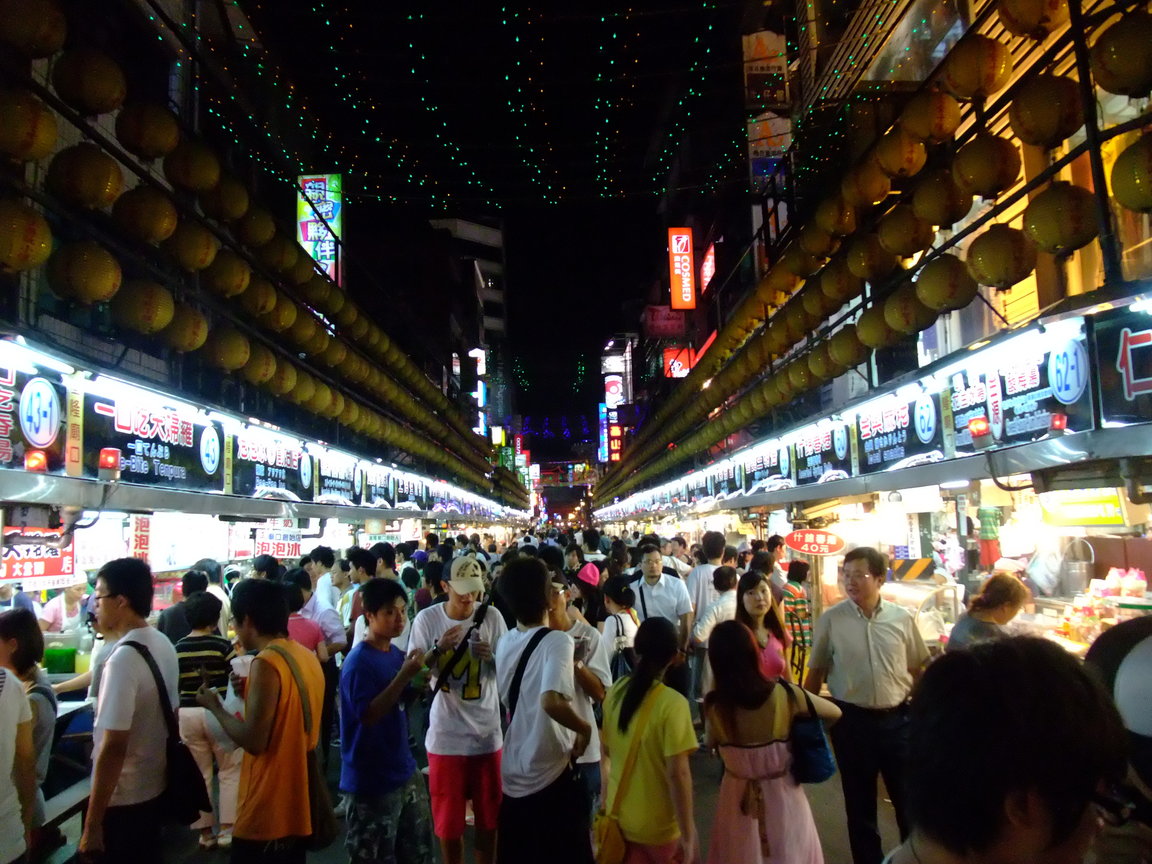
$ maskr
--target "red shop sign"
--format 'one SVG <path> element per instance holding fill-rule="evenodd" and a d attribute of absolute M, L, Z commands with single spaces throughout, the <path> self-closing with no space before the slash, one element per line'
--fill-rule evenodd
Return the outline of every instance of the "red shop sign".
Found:
<path fill-rule="evenodd" d="M 26 591 L 35 591 L 66 587 L 85 581 L 84 573 L 75 573 L 74 546 L 70 544 L 62 549 L 58 546 L 61 533 L 59 529 L 39 528 L 5 528 L 3 538 L 2 567 L 0 571 L 0 582 L 19 582 Z"/>
<path fill-rule="evenodd" d="M 795 530 L 784 537 L 784 541 L 787 547 L 797 552 L 819 556 L 839 554 L 845 547 L 845 541 L 838 535 L 823 530 L 809 529 Z"/>

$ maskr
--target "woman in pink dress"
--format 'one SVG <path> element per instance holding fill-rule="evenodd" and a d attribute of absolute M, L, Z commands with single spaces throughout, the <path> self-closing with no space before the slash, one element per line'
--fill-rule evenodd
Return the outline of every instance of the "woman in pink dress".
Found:
<path fill-rule="evenodd" d="M 711 834 L 707 864 L 823 864 L 822 850 L 807 798 L 790 773 L 792 758 L 789 736 L 794 715 L 806 711 L 803 693 L 798 686 L 762 674 L 761 650 L 747 627 L 733 620 L 717 626 L 710 637 L 708 655 L 714 671 L 715 689 L 705 697 L 706 744 L 717 749 L 725 768 Z M 814 710 L 828 724 L 840 717 L 840 711 L 832 702 L 811 694 Z"/>
<path fill-rule="evenodd" d="M 785 659 L 792 638 L 785 628 L 780 606 L 774 599 L 768 577 L 756 570 L 741 575 L 737 590 L 736 620 L 745 625 L 756 636 L 764 676 L 770 679 L 783 678 L 790 680 L 790 672 Z"/>

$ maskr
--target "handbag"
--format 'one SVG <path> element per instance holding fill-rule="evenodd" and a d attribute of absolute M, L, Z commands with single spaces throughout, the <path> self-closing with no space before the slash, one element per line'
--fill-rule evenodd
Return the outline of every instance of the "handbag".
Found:
<path fill-rule="evenodd" d="M 615 620 L 617 634 L 615 638 L 613 647 L 614 651 L 610 665 L 610 672 L 614 681 L 631 674 L 634 669 L 635 650 L 628 645 L 621 617 L 618 613 L 611 616 Z"/>
<path fill-rule="evenodd" d="M 309 812 L 312 829 L 306 844 L 308 851 L 318 851 L 325 849 L 339 836 L 340 830 L 334 811 L 328 786 L 315 747 L 306 753 Z M 282 657 L 288 666 L 301 697 L 305 735 L 310 736 L 312 729 L 312 711 L 307 689 L 295 659 L 284 649 L 275 645 L 267 645 L 265 650 L 270 650 Z"/>
<path fill-rule="evenodd" d="M 598 864 L 623 864 L 626 852 L 626 842 L 619 824 L 619 809 L 626 792 L 638 756 L 642 733 L 656 701 L 653 690 L 649 692 L 633 719 L 634 736 L 620 776 L 620 780 L 615 793 L 610 810 L 601 809 L 593 818 L 593 835 L 595 850 L 595 859 Z"/>
<path fill-rule="evenodd" d="M 147 664 L 157 686 L 161 710 L 167 725 L 165 789 L 161 797 L 163 810 L 172 819 L 180 824 L 191 825 L 199 819 L 202 813 L 212 813 L 212 806 L 202 774 L 192 754 L 180 738 L 175 712 L 159 669 L 149 649 L 139 641 L 131 640 L 122 643 L 136 650 Z"/>
<path fill-rule="evenodd" d="M 806 715 L 793 714 L 789 739 L 792 758 L 791 767 L 792 776 L 798 784 L 823 782 L 835 774 L 836 766 L 827 738 L 822 720 L 816 712 L 809 693 L 801 688 L 796 688 L 792 685 L 786 685 L 791 698 L 800 706 L 794 690 L 799 689 L 804 695 L 807 711 Z"/>

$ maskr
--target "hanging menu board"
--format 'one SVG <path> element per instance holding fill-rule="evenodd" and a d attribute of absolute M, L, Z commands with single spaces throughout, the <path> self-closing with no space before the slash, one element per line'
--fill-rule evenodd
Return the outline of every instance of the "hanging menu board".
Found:
<path fill-rule="evenodd" d="M 870 473 L 910 467 L 942 460 L 944 456 L 944 419 L 951 423 L 951 417 L 942 417 L 942 403 L 939 395 L 925 393 L 911 401 L 902 401 L 895 398 L 880 400 L 865 406 L 855 419 L 860 473 Z"/>
<path fill-rule="evenodd" d="M 127 394 L 113 397 L 84 393 L 82 405 L 82 457 L 79 464 L 71 467 L 83 477 L 97 477 L 99 455 L 102 448 L 115 448 L 121 451 L 121 479 L 126 482 L 198 491 L 225 492 L 224 450 L 225 438 L 220 423 L 184 409 L 166 407 L 158 402 L 135 398 Z"/>
<path fill-rule="evenodd" d="M 771 442 L 753 449 L 743 460 L 746 494 L 775 491 L 795 487 L 795 482 L 793 450 L 792 445 L 785 445 L 778 442 Z"/>
<path fill-rule="evenodd" d="M 321 451 L 315 461 L 317 492 L 317 500 L 329 503 L 350 504 L 359 504 L 361 496 L 361 477 L 356 458 L 350 455 L 330 450 Z"/>
<path fill-rule="evenodd" d="M 393 482 L 394 472 L 390 467 L 379 465 L 370 465 L 366 465 L 363 474 L 363 494 L 362 501 L 365 506 L 373 506 L 385 508 L 392 508 L 395 496 L 395 490 Z"/>
<path fill-rule="evenodd" d="M 287 497 L 293 500 L 313 501 L 313 457 L 304 451 L 298 441 L 277 436 L 262 429 L 246 429 L 234 436 L 232 442 L 232 492 L 237 495 L 267 497 Z"/>
<path fill-rule="evenodd" d="M 848 478 L 854 475 L 851 444 L 851 428 L 843 422 L 832 425 L 814 425 L 806 428 L 795 443 L 796 469 L 797 485 L 829 482 Z"/>

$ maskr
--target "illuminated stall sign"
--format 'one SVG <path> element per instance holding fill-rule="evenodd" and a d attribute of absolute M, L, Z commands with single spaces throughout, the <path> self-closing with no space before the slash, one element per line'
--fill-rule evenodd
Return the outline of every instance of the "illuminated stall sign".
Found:
<path fill-rule="evenodd" d="M 397 509 L 431 510 L 435 503 L 428 484 L 420 478 L 404 473 L 398 472 L 395 476 L 395 505 Z"/>
<path fill-rule="evenodd" d="M 363 463 L 363 502 L 365 506 L 375 506 L 392 509 L 395 499 L 394 472 L 390 467 Z"/>
<path fill-rule="evenodd" d="M 1146 309 L 1146 304 L 1135 304 L 1131 307 L 1100 314 L 1095 317 L 1096 367 L 1099 378 L 1102 417 L 1108 423 L 1128 424 L 1152 420 L 1152 315 Z"/>
<path fill-rule="evenodd" d="M 857 417 L 856 426 L 859 472 L 868 473 L 912 467 L 942 460 L 944 456 L 944 427 L 940 395 L 924 393 L 912 401 L 899 401 L 895 397 L 876 401 L 863 407 Z"/>
<path fill-rule="evenodd" d="M 315 468 L 317 491 L 317 500 L 328 503 L 356 504 L 360 502 L 360 488 L 362 480 L 356 458 L 349 455 L 333 451 L 323 450 L 315 459 Z"/>
<path fill-rule="evenodd" d="M 39 528 L 4 528 L 0 583 L 17 582 L 27 591 L 47 590 L 66 587 L 77 583 L 74 556 L 75 552 L 74 543 L 62 549 L 56 547 L 61 533 L 59 529 Z M 22 541 L 17 545 L 16 540 Z"/>
<path fill-rule="evenodd" d="M 342 176 L 338 174 L 302 175 L 298 179 L 300 191 L 297 204 L 297 218 L 298 242 L 338 285 L 342 282 L 337 246 L 342 233 Z"/>
<path fill-rule="evenodd" d="M 702 260 L 700 272 L 700 294 L 703 295 L 707 290 L 716 273 L 715 244 L 710 244 Z"/>
<path fill-rule="evenodd" d="M 67 401 L 65 387 L 50 378 L 59 377 L 50 372 L 46 375 L 34 374 L 12 367 L 0 367 L 0 468 L 30 469 L 46 473 L 63 473 L 65 469 L 65 408 Z"/>
<path fill-rule="evenodd" d="M 796 476 L 797 486 L 846 479 L 854 475 L 851 445 L 851 429 L 846 423 L 808 426 L 794 443 L 796 459 Z"/>
<path fill-rule="evenodd" d="M 725 497 L 742 492 L 744 472 L 742 465 L 732 462 L 725 462 L 719 467 L 708 472 L 708 495 L 719 497 Z"/>
<path fill-rule="evenodd" d="M 694 365 L 695 360 L 693 349 L 686 346 L 667 347 L 663 351 L 663 360 L 664 378 L 682 378 L 687 377 Z"/>
<path fill-rule="evenodd" d="M 255 547 L 255 555 L 270 555 L 283 561 L 291 561 L 302 557 L 302 533 L 294 519 L 277 519 L 268 521 L 266 527 L 256 530 Z"/>
<path fill-rule="evenodd" d="M 288 498 L 292 500 L 311 501 L 314 496 L 314 458 L 302 450 L 298 442 L 258 430 L 246 430 L 234 436 L 232 443 L 232 492 L 238 495 L 257 497 Z"/>
<path fill-rule="evenodd" d="M 82 476 L 97 478 L 99 454 L 102 448 L 115 448 L 121 450 L 121 478 L 124 482 L 200 491 L 225 491 L 225 436 L 220 424 L 203 416 L 163 407 L 160 403 L 126 396 L 108 397 L 86 392 L 83 399 L 83 447 Z"/>
<path fill-rule="evenodd" d="M 601 464 L 609 462 L 608 437 L 608 423 L 607 416 L 608 412 L 607 405 L 601 401 L 598 406 L 599 437 L 598 460 Z"/>
<path fill-rule="evenodd" d="M 745 455 L 741 453 L 744 472 L 744 483 L 746 494 L 755 494 L 792 488 L 796 485 L 794 452 L 792 446 L 783 444 L 778 441 L 773 441 L 753 448 Z"/>
<path fill-rule="evenodd" d="M 997 368 L 981 368 L 976 364 L 951 376 L 949 393 L 957 456 L 975 453 L 968 425 L 972 419 L 983 418 L 988 421 L 993 440 L 998 445 L 1025 443 L 1050 435 L 1054 422 L 1063 431 L 1084 431 L 1093 428 L 1090 386 L 1091 369 L 1087 349 L 1082 339 L 1071 339 L 1046 351 L 1025 349 L 1010 355 L 1011 359 Z"/>
<path fill-rule="evenodd" d="M 668 245 L 671 291 L 671 308 L 675 310 L 687 310 L 696 308 L 695 274 L 692 232 L 691 227 L 668 228 Z"/>
<path fill-rule="evenodd" d="M 607 407 L 607 432 L 608 462 L 616 462 L 620 461 L 624 443 L 624 428 L 621 423 L 618 409 L 614 407 Z"/>

